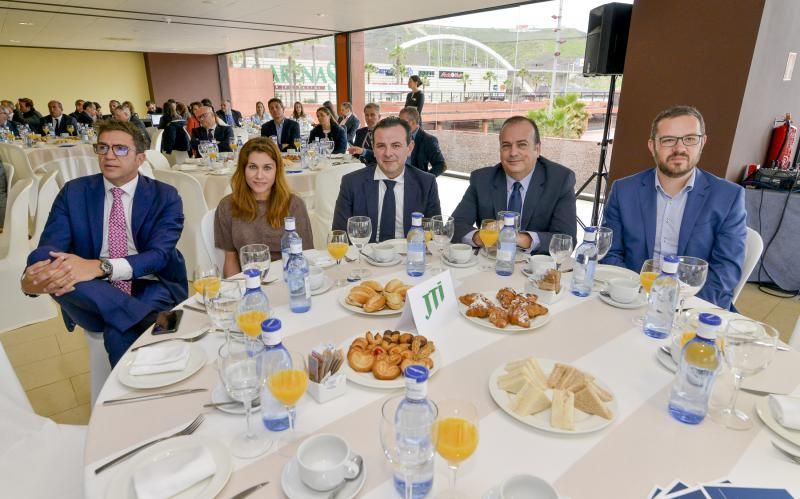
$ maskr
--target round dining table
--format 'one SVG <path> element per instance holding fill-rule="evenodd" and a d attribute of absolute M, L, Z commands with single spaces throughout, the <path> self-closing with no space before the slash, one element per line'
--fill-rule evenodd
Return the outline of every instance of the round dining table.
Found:
<path fill-rule="evenodd" d="M 583 299 L 566 292 L 549 309 L 550 320 L 540 328 L 519 332 L 497 330 L 478 324 L 457 313 L 429 339 L 434 340 L 441 363 L 428 382 L 428 397 L 434 401 L 453 399 L 470 401 L 478 409 L 479 443 L 476 452 L 461 465 L 458 484 L 465 497 L 496 497 L 497 486 L 514 474 L 533 474 L 552 484 L 562 498 L 644 498 L 678 478 L 689 485 L 730 479 L 733 484 L 783 488 L 800 495 L 800 468 L 772 447 L 771 440 L 781 440 L 756 414 L 756 406 L 764 403 L 764 396 L 742 390 L 737 404 L 755 421 L 751 430 L 734 432 L 706 418 L 699 426 L 680 423 L 670 416 L 666 407 L 675 375 L 657 360 L 659 348 L 668 341 L 648 338 L 632 320 L 647 309 L 609 306 L 595 291 Z M 91 415 L 85 453 L 85 497 L 108 498 L 112 482 L 129 478 L 131 464 L 121 463 L 96 475 L 95 468 L 141 443 L 179 431 L 202 413 L 206 418 L 194 434 L 217 441 L 226 449 L 233 437 L 244 430 L 244 417 L 204 407 L 221 381 L 215 363 L 224 335 L 212 331 L 193 344 L 201 348 L 207 361 L 195 374 L 173 385 L 138 391 L 120 382 L 134 352 L 127 352 L 108 378 Z M 514 418 L 495 402 L 488 386 L 491 373 L 508 362 L 529 357 L 566 363 L 592 374 L 614 395 L 614 413 L 609 425 L 587 433 L 573 434 L 532 427 Z M 345 394 L 321 405 L 306 393 L 297 405 L 297 431 L 306 435 L 329 433 L 342 437 L 363 459 L 366 477 L 357 497 L 395 498 L 391 467 L 384 456 L 379 431 L 382 404 L 389 398 L 403 393 L 402 389 L 368 388 L 348 381 Z M 334 288 L 313 298 L 310 311 L 300 314 L 290 312 L 287 288 L 280 277 L 280 266 L 274 264 L 269 275 L 279 279 L 262 287 L 269 298 L 274 316 L 282 320 L 286 348 L 306 354 L 321 344 L 341 345 L 345 353 L 352 339 L 369 331 L 395 330 L 401 315 L 377 316 L 353 313 L 340 302 L 347 288 Z M 270 483 L 248 497 L 283 498 L 282 475 L 299 443 L 283 446 L 276 444 L 265 454 L 255 459 L 232 458 L 233 472 L 218 497 L 230 497 L 262 481 Z M 456 296 L 476 291 L 493 296 L 501 287 L 526 288 L 526 279 L 519 262 L 512 276 L 500 277 L 492 270 L 480 270 L 484 257 L 476 257 L 477 264 L 466 268 L 443 267 L 453 280 Z M 800 353 L 792 350 L 776 352 L 772 365 L 751 380 L 758 389 L 783 393 L 796 392 L 800 386 Z M 193 337 L 210 327 L 209 319 L 192 296 L 179 307 L 185 310 L 177 337 Z M 409 277 L 402 262 L 392 266 L 373 266 L 361 260 L 381 284 L 395 277 L 413 286 L 435 276 Z M 108 406 L 104 400 L 193 388 L 208 390 L 180 396 Z M 726 403 L 731 392 L 731 372 L 723 371 L 716 380 L 712 403 Z M 436 456 L 433 497 L 447 488 L 448 464 Z M 345 275 L 356 263 L 326 268 L 328 279 Z M 133 345 L 141 346 L 163 338 L 147 331 Z M 700 299 L 690 298 L 685 305 L 692 309 L 715 308 Z M 600 265 L 605 272 L 629 272 Z M 259 416 L 253 419 L 264 432 Z"/>

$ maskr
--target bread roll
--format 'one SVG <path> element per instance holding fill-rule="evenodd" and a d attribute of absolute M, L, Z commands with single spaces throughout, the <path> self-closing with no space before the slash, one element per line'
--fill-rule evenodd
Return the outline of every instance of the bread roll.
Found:
<path fill-rule="evenodd" d="M 385 308 L 386 304 L 386 300 L 383 295 L 377 294 L 370 298 L 363 306 L 363 311 L 370 313 L 379 311 Z"/>
<path fill-rule="evenodd" d="M 361 283 L 360 286 L 363 286 L 368 287 L 372 289 L 377 292 L 381 292 L 385 289 L 384 288 L 381 284 L 376 281 L 372 280 L 366 280 Z"/>
<path fill-rule="evenodd" d="M 396 310 L 403 308 L 405 301 L 402 296 L 398 293 L 386 292 L 384 295 L 386 302 L 387 306 L 391 309 Z"/>
<path fill-rule="evenodd" d="M 400 288 L 405 287 L 404 283 L 398 279 L 393 279 L 388 282 L 384 288 L 385 291 L 390 292 L 397 292 Z"/>

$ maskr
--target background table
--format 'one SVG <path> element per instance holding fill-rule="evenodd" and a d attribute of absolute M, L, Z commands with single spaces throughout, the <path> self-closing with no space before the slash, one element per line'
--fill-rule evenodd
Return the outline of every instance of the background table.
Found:
<path fill-rule="evenodd" d="M 800 244 L 800 194 L 762 189 L 746 189 L 747 226 L 759 232 L 764 242 L 763 269 L 760 260 L 748 280 L 752 282 L 773 282 L 785 290 L 800 290 L 800 265 L 797 265 L 797 257 Z"/>
<path fill-rule="evenodd" d="M 704 482 L 726 477 L 739 484 L 781 486 L 800 495 L 799 469 L 770 446 L 771 437 L 752 409 L 758 397 L 741 392 L 738 405 L 755 419 L 753 429 L 742 432 L 728 430 L 708 420 L 697 426 L 682 425 L 667 414 L 667 402 L 674 375 L 662 367 L 655 358 L 656 350 L 663 342 L 646 337 L 630 321 L 643 310 L 620 310 L 605 304 L 594 294 L 581 299 L 568 294 L 549 309 L 553 319 L 545 326 L 529 333 L 501 334 L 476 325 L 461 317 L 454 317 L 449 327 L 434 339 L 444 363 L 429 383 L 429 396 L 433 401 L 451 398 L 471 400 L 478 408 L 480 420 L 480 444 L 458 475 L 461 489 L 476 497 L 515 473 L 531 473 L 551 482 L 561 495 L 577 499 L 589 497 L 645 497 L 654 484 L 666 485 L 676 478 L 692 482 Z M 491 399 L 488 388 L 489 374 L 503 363 L 528 356 L 559 360 L 588 371 L 608 385 L 615 394 L 619 412 L 610 427 L 587 435 L 558 435 L 522 425 L 502 411 Z M 107 407 L 96 405 L 91 418 L 85 456 L 87 498 L 102 497 L 115 469 L 95 477 L 94 468 L 125 449 L 188 424 L 211 398 L 209 392 L 154 401 Z M 378 431 L 381 404 L 401 391 L 370 390 L 349 383 L 346 395 L 320 406 L 306 394 L 298 404 L 298 430 L 309 433 L 334 433 L 343 436 L 364 459 L 367 467 L 366 483 L 359 497 L 378 498 L 395 497 L 389 468 L 383 456 Z M 399 318 L 354 315 L 338 304 L 340 289 L 313 297 L 311 310 L 303 315 L 289 312 L 287 289 L 280 280 L 265 287 L 276 316 L 282 320 L 286 347 L 305 352 L 323 341 L 339 345 L 364 332 L 393 328 Z M 251 497 L 281 497 L 280 475 L 289 459 L 278 454 L 274 445 L 269 453 L 251 462 L 234 458 L 235 470 L 220 497 L 229 497 L 251 485 L 267 480 L 272 483 Z M 503 286 L 523 287 L 524 279 L 518 268 L 513 276 L 504 278 L 472 268 L 452 270 L 458 294 L 473 291 L 494 291 Z M 210 358 L 205 367 L 191 378 L 161 391 L 199 387 L 214 388 L 220 381 L 213 364 L 222 337 L 210 334 L 200 343 Z M 215 437 L 226 443 L 244 428 L 244 419 L 212 410 L 196 434 Z M 779 352 L 782 362 L 774 364 L 766 373 L 781 378 L 799 379 L 798 352 Z M 179 334 L 187 335 L 208 325 L 206 315 L 187 310 Z M 132 393 L 117 380 L 115 371 L 107 382 L 98 402 Z M 369 268 L 382 283 L 395 276 L 413 284 L 401 265 L 388 268 Z M 446 487 L 446 464 L 437 456 L 434 491 Z M 718 379 L 714 398 L 728 398 L 728 377 Z M 144 344 L 155 340 L 146 332 L 135 344 Z M 689 306 L 700 306 L 703 302 L 693 299 Z"/>

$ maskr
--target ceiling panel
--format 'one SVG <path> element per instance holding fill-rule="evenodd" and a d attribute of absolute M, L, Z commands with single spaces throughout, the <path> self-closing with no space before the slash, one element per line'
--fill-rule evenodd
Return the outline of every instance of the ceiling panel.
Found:
<path fill-rule="evenodd" d="M 339 32 L 354 31 L 489 8 L 519 4 L 519 1 L 499 0 L 442 0 L 413 3 L 413 8 L 398 8 L 397 0 L 281 0 L 270 2 L 254 0 L 64 0 L 57 2 L 38 1 L 34 2 L 0 0 L 0 45 L 136 51 L 147 52 L 172 52 L 202 54 L 216 54 L 330 35 Z"/>

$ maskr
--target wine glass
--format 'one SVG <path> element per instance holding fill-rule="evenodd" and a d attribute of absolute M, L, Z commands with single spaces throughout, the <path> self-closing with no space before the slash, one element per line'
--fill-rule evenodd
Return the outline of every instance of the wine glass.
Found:
<path fill-rule="evenodd" d="M 733 392 L 728 407 L 721 409 L 713 410 L 711 414 L 712 420 L 728 428 L 736 430 L 749 430 L 753 425 L 751 418 L 742 411 L 736 409 L 736 402 L 743 377 L 754 375 L 762 371 L 771 363 L 775 353 L 779 334 L 775 328 L 764 323 L 748 319 L 734 319 L 729 321 L 723 337 L 721 348 L 725 362 L 731 370 L 734 376 L 734 383 Z"/>
<path fill-rule="evenodd" d="M 336 259 L 337 269 L 337 277 L 335 283 L 336 287 L 340 287 L 344 284 L 344 280 L 341 277 L 340 266 L 342 258 L 345 256 L 349 248 L 348 236 L 346 232 L 341 230 L 333 230 L 328 234 L 327 243 L 327 249 L 332 258 Z"/>
<path fill-rule="evenodd" d="M 328 158 L 330 158 L 335 146 L 335 144 L 333 140 L 327 140 L 322 144 L 324 144 L 324 148 Z"/>
<path fill-rule="evenodd" d="M 647 296 L 649 297 L 650 291 L 654 281 L 660 274 L 660 260 L 656 259 L 646 259 L 644 262 L 640 270 L 640 282 Z M 634 325 L 641 327 L 643 324 L 645 319 L 645 315 L 640 315 L 633 318 Z"/>
<path fill-rule="evenodd" d="M 302 145 L 302 140 L 299 138 L 295 138 L 297 139 L 294 139 L 293 143 L 295 147 L 296 151 L 300 152 Z"/>
<path fill-rule="evenodd" d="M 209 144 L 211 144 L 207 141 L 200 141 L 197 149 L 199 154 L 201 158 L 205 158 L 207 153 Z"/>
<path fill-rule="evenodd" d="M 598 262 L 606 256 L 610 249 L 613 239 L 613 230 L 608 227 L 600 226 L 596 228 L 596 244 L 598 253 L 597 260 Z"/>
<path fill-rule="evenodd" d="M 481 270 L 491 270 L 495 267 L 488 261 L 489 253 L 489 249 L 495 245 L 499 236 L 499 226 L 496 219 L 483 219 L 479 231 L 479 237 L 484 246 L 485 255 L 488 260 L 481 265 Z"/>
<path fill-rule="evenodd" d="M 232 282 L 229 281 L 221 283 L 219 288 L 215 289 L 209 286 L 204 289 L 204 302 L 206 306 L 206 310 L 214 327 L 224 330 L 226 342 L 230 340 L 230 330 L 235 323 L 236 311 L 242 296 L 242 292 L 239 282 Z"/>
<path fill-rule="evenodd" d="M 445 217 L 441 215 L 437 215 L 432 218 L 432 244 L 439 257 L 439 265 L 431 269 L 432 273 L 437 273 L 443 271 L 442 262 L 443 250 L 453 237 L 454 231 L 454 217 Z"/>
<path fill-rule="evenodd" d="M 456 482 L 458 468 L 462 462 L 470 457 L 476 449 L 478 444 L 478 413 L 476 408 L 472 403 L 458 400 L 449 400 L 438 403 L 438 417 L 433 427 L 432 438 L 435 447 L 440 456 L 447 461 L 450 472 L 450 489 L 445 497 L 462 497 L 457 488 Z"/>
<path fill-rule="evenodd" d="M 563 234 L 553 234 L 550 241 L 549 248 L 549 253 L 555 262 L 556 264 L 556 270 L 560 270 L 561 265 L 569 258 L 572 252 L 573 244 L 573 239 L 571 235 Z"/>
<path fill-rule="evenodd" d="M 299 437 L 296 431 L 296 404 L 307 390 L 308 382 L 308 372 L 305 356 L 296 351 L 286 351 L 291 360 L 289 367 L 283 366 L 276 367 L 268 373 L 267 386 L 274 398 L 284 405 L 289 415 L 289 433 L 281 440 L 286 444 L 293 442 Z"/>
<path fill-rule="evenodd" d="M 270 267 L 271 257 L 269 246 L 264 244 L 248 244 L 240 248 L 239 254 L 241 270 L 243 271 L 252 268 L 258 269 L 261 274 L 262 282 L 267 279 L 267 275 Z"/>
<path fill-rule="evenodd" d="M 266 452 L 272 444 L 264 431 L 253 431 L 251 424 L 251 411 L 252 401 L 258 396 L 267 376 L 266 364 L 264 360 L 264 345 L 257 341 L 249 341 L 241 342 L 229 341 L 220 350 L 220 356 L 218 360 L 219 373 L 226 391 L 231 399 L 244 403 L 246 424 L 246 432 L 235 436 L 231 444 L 231 453 L 237 457 L 246 458 L 254 458 Z"/>
<path fill-rule="evenodd" d="M 195 269 L 193 275 L 193 287 L 197 294 L 204 298 L 206 292 L 206 288 L 210 288 L 213 293 L 220 289 L 220 274 L 218 268 L 214 265 L 198 265 Z"/>
<path fill-rule="evenodd" d="M 46 124 L 43 124 L 42 127 L 43 132 L 45 136 L 49 135 L 50 129 L 50 125 Z"/>
<path fill-rule="evenodd" d="M 399 404 L 405 399 L 405 395 L 399 395 L 388 399 L 382 406 L 379 428 L 381 443 L 385 457 L 393 470 L 393 481 L 395 490 L 406 499 L 411 499 L 416 491 L 417 496 L 425 495 L 427 491 L 421 490 L 412 490 L 410 478 L 413 470 L 406 467 L 404 462 L 412 451 L 417 462 L 426 463 L 434 458 L 434 446 L 423 447 L 415 446 L 411 448 L 398 440 L 399 431 L 395 423 L 395 417 Z M 432 424 L 421 422 L 418 428 L 404 428 L 405 432 L 417 434 L 424 437 L 431 434 Z M 438 416 L 437 406 L 430 402 Z M 424 453 L 418 452 L 424 449 Z"/>
<path fill-rule="evenodd" d="M 67 130 L 70 135 L 71 135 L 75 132 L 75 128 L 73 124 L 71 124 L 71 123 L 67 125 Z"/>
<path fill-rule="evenodd" d="M 217 161 L 219 153 L 219 149 L 217 144 L 211 141 L 207 146 L 207 152 L 209 160 L 209 166 L 213 168 L 216 161 Z"/>
<path fill-rule="evenodd" d="M 678 256 L 679 263 L 676 275 L 680 285 L 679 292 L 680 297 L 678 323 L 679 327 L 683 326 L 687 320 L 684 313 L 684 307 L 686 299 L 697 294 L 703 286 L 707 278 L 708 270 L 708 262 L 699 258 L 688 256 Z"/>
<path fill-rule="evenodd" d="M 357 267 L 353 269 L 348 277 L 348 281 L 357 281 L 366 278 L 370 276 L 370 272 L 361 266 L 361 252 L 363 248 L 369 241 L 372 235 L 372 224 L 371 219 L 367 216 L 353 216 L 348 219 L 347 226 L 347 230 L 351 243 L 358 249 L 357 262 Z"/>
<path fill-rule="evenodd" d="M 505 214 L 513 214 L 515 222 L 514 229 L 515 227 L 515 232 L 519 233 L 520 229 L 520 213 L 513 211 L 503 210 L 497 212 L 497 216 L 498 226 L 501 230 L 504 225 L 505 221 Z"/>

